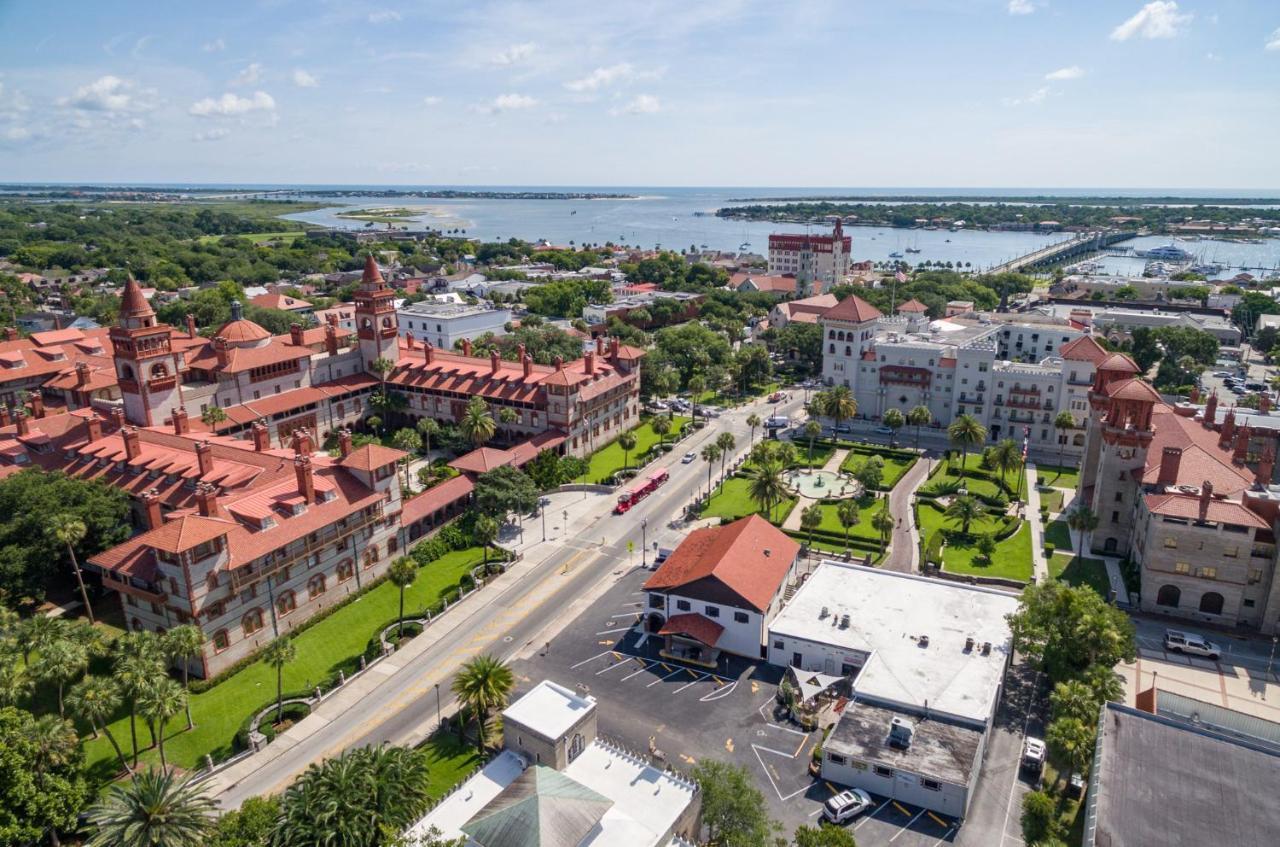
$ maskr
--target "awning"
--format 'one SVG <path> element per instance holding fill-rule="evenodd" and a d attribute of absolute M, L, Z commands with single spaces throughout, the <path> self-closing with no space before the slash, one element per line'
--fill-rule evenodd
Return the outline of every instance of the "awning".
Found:
<path fill-rule="evenodd" d="M 678 635 L 692 638 L 709 647 L 714 647 L 724 630 L 723 626 L 699 614 L 689 613 L 674 616 L 667 620 L 657 634 L 662 635 Z"/>
<path fill-rule="evenodd" d="M 802 672 L 792 668 L 800 688 L 801 702 L 807 702 L 843 679 L 843 677 L 814 672 Z"/>

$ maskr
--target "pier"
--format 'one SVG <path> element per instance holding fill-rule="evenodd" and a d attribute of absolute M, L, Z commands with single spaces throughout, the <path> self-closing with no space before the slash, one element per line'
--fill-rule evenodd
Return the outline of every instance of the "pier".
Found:
<path fill-rule="evenodd" d="M 1100 231 L 1082 234 L 1068 241 L 1050 245 L 989 269 L 988 273 L 1014 272 L 1039 268 L 1058 263 L 1062 261 L 1102 251 L 1115 243 L 1135 237 L 1137 232 L 1123 231 Z"/>

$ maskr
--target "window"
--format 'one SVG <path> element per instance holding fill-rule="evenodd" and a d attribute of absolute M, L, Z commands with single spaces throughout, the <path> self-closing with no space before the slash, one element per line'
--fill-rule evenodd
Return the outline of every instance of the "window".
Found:
<path fill-rule="evenodd" d="M 1113 511 L 1111 517 L 1111 523 L 1118 523 L 1119 517 L 1119 511 Z"/>
<path fill-rule="evenodd" d="M 1166 536 L 1163 541 L 1164 548 L 1177 549 L 1178 545 L 1176 538 L 1170 536 Z"/>
<path fill-rule="evenodd" d="M 664 608 L 665 604 L 664 596 L 657 594 L 650 594 L 649 599 L 650 608 Z"/>
<path fill-rule="evenodd" d="M 281 616 L 285 616 L 296 609 L 296 595 L 294 591 L 290 590 L 285 592 L 276 601 L 277 613 Z"/>
<path fill-rule="evenodd" d="M 734 611 L 734 620 L 736 623 L 740 623 L 744 624 L 748 622 L 749 619 L 747 613 L 739 611 Z"/>
<path fill-rule="evenodd" d="M 720 611 L 718 607 L 709 605 L 704 607 L 704 612 L 708 618 L 718 618 L 720 614 Z"/>
<path fill-rule="evenodd" d="M 1114 495 L 1115 502 L 1119 503 L 1123 503 L 1123 493 L 1118 491 Z"/>
<path fill-rule="evenodd" d="M 1227 558 L 1237 558 L 1239 554 L 1239 545 L 1232 545 L 1224 548 L 1222 555 Z"/>
<path fill-rule="evenodd" d="M 846 765 L 846 757 L 840 754 L 828 752 L 827 755 L 827 760 L 832 763 L 838 765 Z"/>
<path fill-rule="evenodd" d="M 223 629 L 214 633 L 212 640 L 213 646 L 215 653 L 219 653 L 226 650 L 229 646 L 229 636 L 227 630 Z"/>
<path fill-rule="evenodd" d="M 352 560 L 348 559 L 340 563 L 336 570 L 337 579 L 339 583 L 349 580 L 354 574 L 354 564 Z"/>
<path fill-rule="evenodd" d="M 920 783 L 923 788 L 933 791 L 940 791 L 941 787 L 940 783 L 934 780 L 924 778 L 920 778 Z"/>
<path fill-rule="evenodd" d="M 314 599 L 324 593 L 326 589 L 326 582 L 324 574 L 317 574 L 308 581 L 308 591 L 309 599 Z"/>
<path fill-rule="evenodd" d="M 207 576 L 206 583 L 208 592 L 216 590 L 219 584 L 217 573 L 211 571 Z"/>
<path fill-rule="evenodd" d="M 1205 579 L 1216 579 L 1216 575 L 1217 569 L 1214 567 L 1198 567 L 1196 570 L 1196 576 Z"/>
<path fill-rule="evenodd" d="M 1245 599 L 1242 602 L 1243 607 L 1252 608 L 1255 606 L 1255 601 L 1251 599 Z"/>
<path fill-rule="evenodd" d="M 1256 584 L 1260 582 L 1262 578 L 1262 570 L 1257 568 L 1253 568 L 1249 570 L 1248 581 L 1251 584 Z"/>
<path fill-rule="evenodd" d="M 388 556 L 394 555 L 398 550 L 398 538 L 395 536 L 391 536 L 387 542 L 387 552 Z"/>
<path fill-rule="evenodd" d="M 874 773 L 878 776 L 886 778 L 892 778 L 894 775 L 894 769 L 878 765 L 874 767 Z"/>
<path fill-rule="evenodd" d="M 1164 585 L 1158 590 L 1156 601 L 1157 605 L 1177 608 L 1180 602 L 1180 590 L 1177 586 L 1171 585 Z"/>
<path fill-rule="evenodd" d="M 773 643 L 773 648 L 779 650 L 785 650 L 785 642 L 782 640 L 775 640 Z"/>
<path fill-rule="evenodd" d="M 1174 568 L 1174 572 L 1180 574 L 1190 574 L 1190 565 L 1186 562 L 1177 562 Z"/>
<path fill-rule="evenodd" d="M 246 636 L 250 636 L 263 628 L 263 615 L 261 609 L 254 609 L 242 617 L 242 628 Z"/>
<path fill-rule="evenodd" d="M 686 611 L 686 612 L 691 610 L 691 605 L 690 601 L 686 600 L 677 600 L 676 604 L 676 608 L 680 611 Z"/>
<path fill-rule="evenodd" d="M 791 663 L 792 667 L 800 667 L 803 661 L 803 657 L 802 653 L 798 652 L 793 652 Z"/>

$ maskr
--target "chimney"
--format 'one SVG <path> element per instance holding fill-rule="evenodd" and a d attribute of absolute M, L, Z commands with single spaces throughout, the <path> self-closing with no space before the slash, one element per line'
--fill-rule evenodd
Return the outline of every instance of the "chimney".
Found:
<path fill-rule="evenodd" d="M 325 340 L 326 352 L 331 356 L 337 355 L 338 349 L 335 325 L 329 324 L 324 327 L 325 333 Z"/>
<path fill-rule="evenodd" d="M 423 351 L 424 349 L 424 362 L 429 365 L 433 363 L 434 359 L 434 347 L 429 341 L 424 341 Z"/>
<path fill-rule="evenodd" d="M 526 379 L 531 377 L 533 370 L 533 362 L 532 357 L 527 354 L 522 356 L 521 362 L 523 370 L 523 374 Z"/>
<path fill-rule="evenodd" d="M 197 511 L 200 515 L 206 517 L 214 517 L 218 515 L 217 494 L 217 488 L 209 483 L 199 483 L 196 488 Z"/>
<path fill-rule="evenodd" d="M 144 506 L 146 522 L 148 529 L 152 530 L 160 528 L 164 521 L 159 496 L 156 490 L 154 488 L 143 491 L 142 498 Z"/>
<path fill-rule="evenodd" d="M 82 387 L 86 385 L 89 380 L 90 370 L 88 364 L 84 362 L 76 362 L 76 374 L 77 386 Z"/>
<path fill-rule="evenodd" d="M 230 362 L 230 349 L 228 343 L 223 336 L 218 336 L 213 339 L 213 344 L 218 365 L 225 368 Z"/>
<path fill-rule="evenodd" d="M 13 327 L 4 327 L 4 341 L 15 341 L 20 337 L 17 329 Z"/>
<path fill-rule="evenodd" d="M 186 435 L 189 431 L 189 418 L 185 408 L 179 407 L 172 414 L 172 421 L 175 435 Z"/>
<path fill-rule="evenodd" d="M 1275 457 L 1275 440 L 1267 439 L 1264 444 L 1260 460 L 1256 470 L 1255 482 L 1265 488 L 1271 484 L 1274 475 Z"/>
<path fill-rule="evenodd" d="M 30 400 L 32 417 L 38 419 L 44 418 L 45 412 L 43 398 L 41 391 L 35 390 L 30 393 Z"/>
<path fill-rule="evenodd" d="M 496 375 L 499 371 L 501 366 L 501 362 L 498 350 L 494 349 L 490 351 L 490 363 L 491 373 Z"/>
<path fill-rule="evenodd" d="M 135 427 L 124 427 L 121 432 L 124 443 L 126 458 L 127 461 L 132 461 L 138 458 L 140 454 L 140 437 Z"/>
<path fill-rule="evenodd" d="M 185 320 L 188 337 L 193 339 L 197 336 L 195 317 L 191 314 L 186 314 Z"/>
<path fill-rule="evenodd" d="M 1183 450 L 1178 447 L 1165 447 L 1162 452 L 1157 483 L 1162 486 L 1172 486 L 1176 484 Z"/>
<path fill-rule="evenodd" d="M 415 337 L 411 334 L 406 334 L 406 340 L 407 346 L 410 350 L 415 349 L 416 345 L 416 341 Z"/>
<path fill-rule="evenodd" d="M 251 427 L 251 433 L 255 451 L 262 452 L 269 450 L 271 446 L 269 430 L 267 426 L 263 421 L 259 420 L 254 422 Z"/>
<path fill-rule="evenodd" d="M 610 358 L 615 359 L 617 358 L 619 354 L 620 342 L 618 338 L 614 337 L 609 339 Z"/>
<path fill-rule="evenodd" d="M 7 405 L 0 404 L 0 427 L 8 427 L 12 422 L 10 411 Z"/>
<path fill-rule="evenodd" d="M 86 419 L 86 433 L 87 441 L 91 443 L 102 438 L 102 420 L 96 416 L 92 416 Z"/>
<path fill-rule="evenodd" d="M 553 362 L 556 371 L 563 371 L 563 358 L 558 355 L 554 357 Z"/>
<path fill-rule="evenodd" d="M 588 351 L 584 357 L 584 367 L 585 373 L 589 375 L 594 374 L 595 370 L 595 353 L 592 351 Z"/>
<path fill-rule="evenodd" d="M 1199 500 L 1199 520 L 1203 522 L 1206 518 L 1213 491 L 1213 484 L 1206 479 L 1202 484 Z"/>
<path fill-rule="evenodd" d="M 1219 442 L 1219 448 L 1227 448 L 1232 442 L 1234 436 L 1235 426 L 1235 410 L 1232 406 L 1225 415 L 1220 433 Z"/>
<path fill-rule="evenodd" d="M 462 345 L 463 355 L 469 357 L 472 355 L 472 344 L 470 339 L 465 339 L 465 337 L 462 341 Z"/>
<path fill-rule="evenodd" d="M 341 458 L 345 458 L 351 454 L 353 448 L 352 443 L 352 435 L 349 429 L 343 429 L 338 432 L 338 438 L 340 454 Z"/>
<path fill-rule="evenodd" d="M 25 408 L 20 407 L 15 410 L 14 415 L 17 427 L 17 436 L 25 436 L 29 434 L 29 424 L 27 418 L 27 413 Z"/>
<path fill-rule="evenodd" d="M 315 502 L 313 470 L 310 456 L 304 454 L 295 456 L 294 463 L 297 480 L 298 492 L 307 504 Z"/>
<path fill-rule="evenodd" d="M 1218 402 L 1216 391 L 1209 396 L 1207 401 L 1202 421 L 1203 426 L 1208 429 L 1213 429 L 1216 424 L 1216 413 Z"/>
<path fill-rule="evenodd" d="M 516 361 L 523 361 L 526 353 L 526 348 L 525 344 L 521 343 L 517 345 L 517 354 Z"/>
<path fill-rule="evenodd" d="M 302 346 L 304 342 L 303 337 L 303 327 L 298 323 L 294 323 L 290 325 L 290 333 L 291 343 L 296 346 Z"/>
<path fill-rule="evenodd" d="M 1198 386 L 1193 386 L 1190 393 L 1189 397 L 1190 403 L 1198 403 L 1200 396 L 1200 390 Z"/>
<path fill-rule="evenodd" d="M 1248 426 L 1242 426 L 1237 429 L 1232 460 L 1235 464 L 1244 464 L 1247 458 L 1248 448 L 1251 435 L 1251 428 Z"/>
<path fill-rule="evenodd" d="M 292 440 L 292 446 L 296 455 L 310 456 L 314 449 L 314 443 L 308 428 L 301 427 L 293 431 Z"/>
<path fill-rule="evenodd" d="M 336 329 L 339 324 L 339 314 L 337 313 L 331 312 L 326 315 L 326 321 L 327 325 L 332 326 Z"/>
<path fill-rule="evenodd" d="M 204 476 L 212 472 L 213 468 L 213 458 L 211 452 L 211 446 L 205 439 L 196 444 L 195 450 L 198 462 L 200 476 Z"/>
<path fill-rule="evenodd" d="M 596 354 L 602 357 L 605 355 L 605 340 L 603 336 L 597 336 L 595 340 L 595 346 Z"/>
<path fill-rule="evenodd" d="M 110 412 L 113 426 L 116 431 L 121 430 L 125 425 L 125 418 L 123 409 L 120 407 L 114 407 Z"/>
<path fill-rule="evenodd" d="M 1269 393 L 1263 393 L 1259 399 L 1259 409 L 1260 413 L 1265 414 L 1269 413 L 1271 407 L 1272 399 Z"/>

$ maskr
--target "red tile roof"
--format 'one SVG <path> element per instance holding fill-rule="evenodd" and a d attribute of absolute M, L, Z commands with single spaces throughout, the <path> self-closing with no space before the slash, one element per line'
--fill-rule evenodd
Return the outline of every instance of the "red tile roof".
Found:
<path fill-rule="evenodd" d="M 511 451 L 487 447 L 481 447 L 450 461 L 448 465 L 460 471 L 479 474 L 487 472 L 496 468 L 514 464 L 516 455 Z"/>
<path fill-rule="evenodd" d="M 424 492 L 405 501 L 402 508 L 401 526 L 408 526 L 440 509 L 469 496 L 474 489 L 474 484 L 470 478 L 463 474 L 440 483 Z"/>
<path fill-rule="evenodd" d="M 1199 487 L 1206 480 L 1212 483 L 1217 494 L 1232 495 L 1247 489 L 1253 485 L 1253 475 L 1247 468 L 1232 464 L 1230 450 L 1218 448 L 1219 433 L 1204 428 L 1196 419 L 1178 415 L 1171 406 L 1161 402 L 1154 405 L 1152 423 L 1154 435 L 1147 452 L 1147 461 L 1142 473 L 1142 481 L 1150 486 L 1156 484 L 1164 448 L 1173 447 L 1182 449 L 1176 484 Z"/>
<path fill-rule="evenodd" d="M 850 295 L 822 315 L 824 319 L 840 320 L 856 323 L 868 322 L 882 317 L 882 313 L 869 303 L 856 295 Z"/>
<path fill-rule="evenodd" d="M 230 321 L 219 328 L 215 335 L 222 337 L 231 344 L 265 340 L 271 337 L 270 333 L 260 325 L 250 320 L 241 319 Z"/>
<path fill-rule="evenodd" d="M 799 551 L 798 543 L 758 515 L 751 515 L 724 526 L 699 529 L 690 534 L 645 584 L 645 590 L 674 591 L 692 597 L 716 602 L 737 603 L 762 611 L 768 608 L 791 568 Z"/>
<path fill-rule="evenodd" d="M 1096 366 L 1109 358 L 1110 354 L 1092 336 L 1083 336 L 1068 343 L 1059 350 L 1063 359 L 1078 361 L 1088 361 Z"/>
<path fill-rule="evenodd" d="M 1121 371 L 1136 374 L 1140 372 L 1140 368 L 1136 364 L 1130 357 L 1122 353 L 1117 353 L 1111 354 L 1098 365 L 1098 370 L 1115 371 Z"/>
<path fill-rule="evenodd" d="M 151 547 L 173 553 L 183 552 L 219 537 L 226 535 L 239 526 L 232 520 L 221 518 L 204 517 L 200 515 L 185 515 L 168 521 L 160 527 L 146 533 L 140 537 L 141 542 Z"/>
<path fill-rule="evenodd" d="M 1107 389 L 1108 396 L 1116 399 L 1133 400 L 1159 403 L 1161 399 L 1159 393 L 1143 380 L 1134 378 L 1113 383 Z"/>
<path fill-rule="evenodd" d="M 268 293 L 251 298 L 250 302 L 255 306 L 284 311 L 294 311 L 308 309 L 312 307 L 311 303 L 302 299 L 282 294 L 274 294 Z"/>
<path fill-rule="evenodd" d="M 762 292 L 793 293 L 797 290 L 797 281 L 795 277 L 747 273 L 736 273 L 731 276 L 729 285 L 735 289 L 740 289 L 748 283 L 757 290 Z"/>
<path fill-rule="evenodd" d="M 367 444 L 353 450 L 349 455 L 339 460 L 338 464 L 345 468 L 364 471 L 369 471 L 398 461 L 408 455 L 404 452 L 377 444 Z"/>
<path fill-rule="evenodd" d="M 682 635 L 691 637 L 710 647 L 715 646 L 724 630 L 723 626 L 699 614 L 693 613 L 674 615 L 660 628 L 658 635 Z"/>
<path fill-rule="evenodd" d="M 154 316 L 154 312 L 146 298 L 142 289 L 130 273 L 124 286 L 121 297 L 120 316 L 134 318 L 148 316 Z"/>
<path fill-rule="evenodd" d="M 1192 494 L 1170 493 L 1150 494 L 1145 497 L 1146 506 L 1151 513 L 1195 520 L 1199 518 L 1200 508 L 1200 497 Z M 1211 498 L 1208 505 L 1206 520 L 1218 523 L 1266 529 L 1270 528 L 1268 522 L 1239 502 Z"/>
<path fill-rule="evenodd" d="M 923 313 L 927 312 L 928 307 L 917 299 L 913 298 L 897 307 L 897 312 L 919 313 Z"/>

